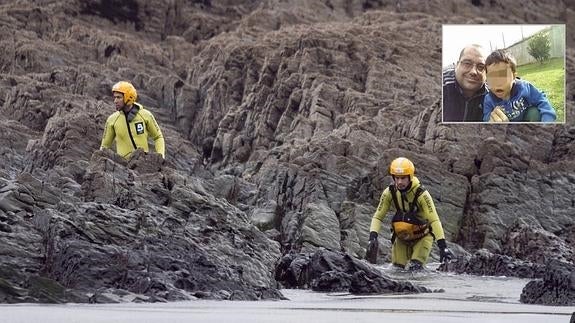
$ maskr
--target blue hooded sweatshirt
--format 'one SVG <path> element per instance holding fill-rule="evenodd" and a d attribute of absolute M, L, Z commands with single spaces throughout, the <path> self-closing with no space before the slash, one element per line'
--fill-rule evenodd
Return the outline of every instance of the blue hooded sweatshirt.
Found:
<path fill-rule="evenodd" d="M 556 112 L 549 102 L 544 93 L 539 90 L 529 82 L 517 78 L 512 86 L 510 100 L 499 99 L 494 93 L 490 92 L 484 97 L 483 114 L 483 121 L 489 121 L 490 115 L 496 106 L 503 106 L 506 115 L 511 122 L 522 122 L 527 108 L 535 106 L 538 108 L 541 118 L 541 122 L 554 122 L 556 119 Z"/>

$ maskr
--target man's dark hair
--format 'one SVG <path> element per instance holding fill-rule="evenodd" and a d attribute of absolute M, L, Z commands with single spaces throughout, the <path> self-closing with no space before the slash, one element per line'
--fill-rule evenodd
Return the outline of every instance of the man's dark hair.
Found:
<path fill-rule="evenodd" d="M 509 64 L 513 73 L 517 72 L 516 71 L 516 61 L 514 57 L 507 51 L 502 49 L 498 49 L 493 52 L 487 57 L 485 62 L 486 68 L 487 69 L 489 65 L 495 64 L 501 62 Z"/>

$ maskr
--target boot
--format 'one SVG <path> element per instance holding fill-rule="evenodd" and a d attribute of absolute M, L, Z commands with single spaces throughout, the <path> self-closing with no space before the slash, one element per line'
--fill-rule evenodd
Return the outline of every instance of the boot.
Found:
<path fill-rule="evenodd" d="M 423 265 L 420 261 L 411 259 L 408 265 L 407 263 L 406 269 L 410 271 L 420 271 L 424 269 Z"/>

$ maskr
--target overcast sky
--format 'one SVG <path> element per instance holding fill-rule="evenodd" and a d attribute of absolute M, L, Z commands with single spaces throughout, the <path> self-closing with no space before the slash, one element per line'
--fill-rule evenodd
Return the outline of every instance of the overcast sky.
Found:
<path fill-rule="evenodd" d="M 442 55 L 443 59 L 442 66 L 444 67 L 457 61 L 462 48 L 469 44 L 478 44 L 483 46 L 490 53 L 492 50 L 505 48 L 521 40 L 522 36 L 526 38 L 543 29 L 551 25 L 483 25 L 443 25 L 443 51 Z"/>

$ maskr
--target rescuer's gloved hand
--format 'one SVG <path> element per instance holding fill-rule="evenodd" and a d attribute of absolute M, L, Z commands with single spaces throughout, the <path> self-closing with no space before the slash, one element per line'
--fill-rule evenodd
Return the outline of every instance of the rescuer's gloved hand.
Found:
<path fill-rule="evenodd" d="M 441 264 L 442 263 L 450 262 L 454 257 L 454 255 L 451 251 L 447 246 L 444 238 L 436 241 L 439 248 L 440 260 Z"/>
<path fill-rule="evenodd" d="M 378 233 L 373 231 L 370 234 L 369 241 L 366 253 L 366 258 L 370 263 L 374 264 L 377 262 L 378 246 L 378 241 L 377 236 L 378 238 Z"/>

